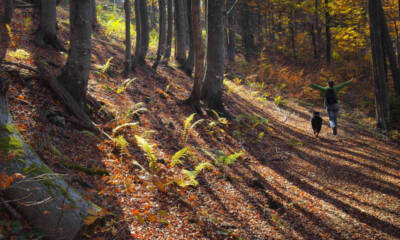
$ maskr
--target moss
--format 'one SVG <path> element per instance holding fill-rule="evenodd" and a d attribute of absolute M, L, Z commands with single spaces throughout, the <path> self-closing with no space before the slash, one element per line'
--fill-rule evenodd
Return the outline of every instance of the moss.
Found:
<path fill-rule="evenodd" d="M 14 154 L 18 156 L 22 156 L 24 154 L 23 145 L 22 143 L 17 137 L 13 136 L 0 136 L 0 151 L 8 155 L 9 154 Z"/>
<path fill-rule="evenodd" d="M 14 133 L 16 129 L 14 125 L 10 124 L 6 124 L 8 125 L 0 125 L 0 134 L 3 131 L 5 131 L 9 133 L 10 134 Z"/>
<path fill-rule="evenodd" d="M 77 164 L 73 164 L 65 162 L 61 162 L 62 165 L 70 169 L 81 171 L 87 174 L 88 175 L 101 175 L 99 176 L 105 175 L 109 176 L 109 172 L 108 171 L 103 169 L 89 168 L 81 166 Z"/>
<path fill-rule="evenodd" d="M 54 190 L 58 191 L 65 197 L 66 197 L 73 206 L 76 207 L 76 203 L 75 202 L 69 194 L 67 189 L 55 182 L 52 176 L 43 176 L 43 178 L 39 180 L 39 182 L 46 186 L 50 195 L 54 197 L 56 195 L 55 194 Z M 39 165 L 33 163 L 29 166 L 25 168 L 23 168 L 24 175 L 36 176 L 39 175 L 48 174 L 52 174 L 53 172 L 52 170 L 43 164 Z"/>

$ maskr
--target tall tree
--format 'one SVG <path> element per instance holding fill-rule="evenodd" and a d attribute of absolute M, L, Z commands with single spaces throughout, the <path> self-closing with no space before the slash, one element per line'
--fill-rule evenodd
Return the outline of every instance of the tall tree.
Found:
<path fill-rule="evenodd" d="M 72 96 L 77 101 L 81 108 L 86 109 L 86 97 L 89 73 L 90 72 L 91 54 L 91 34 L 92 30 L 91 19 L 91 0 L 70 0 L 70 48 L 67 63 L 59 79 L 61 83 Z"/>
<path fill-rule="evenodd" d="M 56 0 L 40 0 L 40 21 L 38 30 L 36 32 L 36 43 L 38 46 L 45 47 L 48 45 L 52 46 L 55 50 L 61 50 L 65 51 L 65 49 L 60 43 L 57 37 L 57 23 L 56 19 L 57 17 L 56 4 Z"/>
<path fill-rule="evenodd" d="M 322 55 L 322 27 L 320 19 L 319 10 L 319 0 L 315 0 L 314 12 L 315 22 L 315 26 L 317 34 L 316 36 L 317 44 L 317 57 L 319 61 L 321 61 Z"/>
<path fill-rule="evenodd" d="M 157 57 L 155 63 L 153 64 L 153 68 L 156 69 L 158 65 L 162 55 L 163 54 L 165 50 L 166 36 L 166 16 L 165 4 L 165 0 L 159 0 L 159 40 L 157 53 Z"/>
<path fill-rule="evenodd" d="M 325 26 L 326 40 L 326 56 L 327 64 L 330 65 L 331 61 L 331 34 L 330 30 L 331 20 L 329 2 L 329 0 L 325 0 L 325 12 L 326 10 L 325 16 L 326 22 Z"/>
<path fill-rule="evenodd" d="M 242 40 L 243 46 L 245 49 L 246 53 L 246 57 L 251 57 L 255 51 L 256 49 L 254 36 L 252 32 L 252 12 L 250 9 L 249 2 L 244 0 L 243 0 L 241 4 L 240 10 L 241 18 L 241 22 Z"/>
<path fill-rule="evenodd" d="M 178 63 L 182 65 L 185 63 L 186 59 L 186 40 L 185 21 L 186 21 L 184 8 L 183 5 L 183 0 L 175 0 L 175 21 L 176 31 L 175 29 L 176 35 L 176 59 Z"/>
<path fill-rule="evenodd" d="M 228 47 L 227 54 L 228 60 L 232 63 L 236 62 L 235 61 L 235 50 L 236 52 L 235 45 L 235 32 L 234 27 L 236 23 L 236 3 L 238 3 L 234 0 L 229 0 L 229 6 L 231 7 L 228 11 L 228 22 L 229 26 L 228 33 Z"/>
<path fill-rule="evenodd" d="M 149 37 L 149 23 L 147 9 L 147 1 L 145 0 L 135 0 L 135 5 L 136 23 L 137 37 L 136 44 L 135 59 L 134 63 L 140 65 L 144 65 L 145 63 L 145 58 L 147 54 L 149 43 L 150 38 Z"/>
<path fill-rule="evenodd" d="M 130 29 L 131 21 L 130 23 L 131 15 L 131 5 L 130 0 L 125 0 L 124 4 L 125 18 L 126 31 L 125 34 L 126 38 L 125 43 L 125 64 L 124 75 L 127 76 L 131 71 L 132 64 L 131 57 L 131 36 Z"/>
<path fill-rule="evenodd" d="M 0 23 L 9 23 L 11 21 L 14 9 L 14 0 L 5 0 L 3 4 L 4 4 L 4 16 L 0 16 Z"/>
<path fill-rule="evenodd" d="M 99 25 L 97 19 L 97 7 L 96 0 L 91 0 L 91 7 L 92 25 L 93 31 L 96 31 L 98 29 Z"/>
<path fill-rule="evenodd" d="M 389 60 L 390 67 L 392 74 L 392 79 L 394 84 L 395 92 L 397 96 L 400 96 L 400 73 L 398 65 L 396 58 L 394 49 L 392 41 L 388 28 L 384 14 L 384 13 L 381 3 L 379 10 L 378 8 L 380 21 L 382 32 L 382 37 L 383 43 L 382 41 L 384 51 Z"/>
<path fill-rule="evenodd" d="M 384 130 L 388 130 L 390 126 L 390 116 L 388 96 L 387 86 L 387 82 L 385 68 L 385 60 L 382 35 L 383 35 L 382 25 L 379 10 L 381 6 L 381 0 L 368 0 L 369 23 L 370 29 L 370 35 L 372 52 L 373 72 L 373 77 L 375 85 L 375 103 L 377 123 L 377 127 Z"/>
<path fill-rule="evenodd" d="M 173 28 L 173 7 L 172 0 L 167 0 L 167 4 L 168 20 L 167 27 L 168 25 L 167 33 L 167 37 L 166 48 L 165 52 L 164 59 L 168 62 L 171 55 L 172 42 Z"/>
<path fill-rule="evenodd" d="M 193 24 L 192 20 L 191 9 L 192 2 L 193 1 L 189 0 L 185 3 L 187 3 L 187 8 L 186 6 L 188 21 L 188 27 L 189 33 L 188 31 L 189 41 L 189 53 L 185 63 L 183 67 L 184 72 L 189 76 L 191 76 L 193 71 L 195 58 L 194 52 L 193 35 Z"/>
<path fill-rule="evenodd" d="M 225 62 L 224 60 L 225 28 L 225 0 L 213 0 L 208 2 L 208 15 L 207 60 L 207 69 L 202 91 L 202 96 L 208 108 L 213 109 L 219 112 L 223 113 L 225 112 L 222 100 L 223 82 Z"/>
<path fill-rule="evenodd" d="M 188 98 L 187 102 L 191 104 L 197 112 L 201 112 L 200 108 L 200 104 L 202 84 L 204 77 L 204 72 L 205 68 L 204 61 L 204 48 L 202 38 L 201 20 L 200 16 L 201 12 L 200 0 L 192 0 L 191 11 L 192 20 L 193 26 L 193 40 L 195 60 L 194 59 L 195 69 L 194 78 L 194 82 L 190 97 Z"/>

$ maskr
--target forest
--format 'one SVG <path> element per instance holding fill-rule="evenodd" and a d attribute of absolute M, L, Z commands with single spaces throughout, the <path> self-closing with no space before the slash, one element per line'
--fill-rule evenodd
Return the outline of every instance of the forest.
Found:
<path fill-rule="evenodd" d="M 251 240 L 280 239 L 400 239 L 400 1 L 390 0 L 0 0 L 0 239 L 48 239 L 52 240 L 93 239 L 97 240 L 114 239 L 210 239 Z"/>

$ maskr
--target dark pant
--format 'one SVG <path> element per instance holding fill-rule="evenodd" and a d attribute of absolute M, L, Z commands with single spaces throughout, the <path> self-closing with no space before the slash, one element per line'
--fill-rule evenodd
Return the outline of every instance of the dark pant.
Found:
<path fill-rule="evenodd" d="M 339 113 L 339 105 L 337 104 L 331 104 L 333 105 L 328 105 L 326 109 L 329 117 L 330 123 L 330 127 L 334 129 L 337 129 L 337 120 Z"/>

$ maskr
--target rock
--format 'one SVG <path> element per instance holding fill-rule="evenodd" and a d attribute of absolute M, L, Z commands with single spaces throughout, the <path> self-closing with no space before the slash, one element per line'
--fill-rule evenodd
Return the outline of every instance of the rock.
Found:
<path fill-rule="evenodd" d="M 47 112 L 46 114 L 46 118 L 52 123 L 60 127 L 65 128 L 66 124 L 66 121 L 64 116 L 61 112 L 57 111 L 53 111 L 55 112 Z"/>

